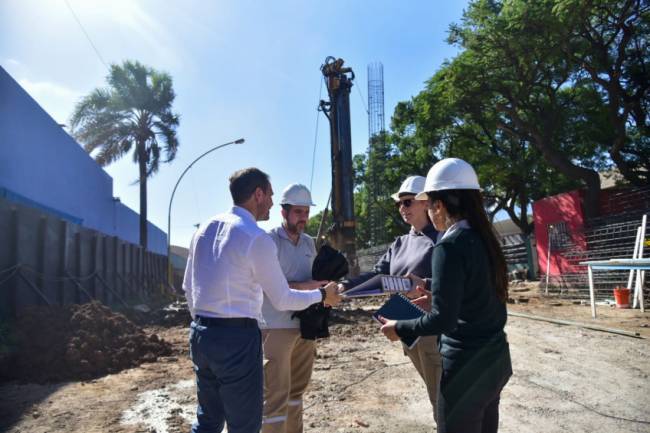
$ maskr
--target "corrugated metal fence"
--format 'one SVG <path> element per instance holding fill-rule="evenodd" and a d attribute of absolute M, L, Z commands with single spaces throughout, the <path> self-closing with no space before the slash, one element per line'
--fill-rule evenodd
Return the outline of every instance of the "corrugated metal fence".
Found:
<path fill-rule="evenodd" d="M 167 257 L 144 251 L 141 247 L 41 212 L 0 198 L 0 317 L 15 317 L 28 305 L 58 305 L 87 302 L 94 299 L 109 305 L 127 305 L 143 302 L 148 296 L 164 291 Z"/>

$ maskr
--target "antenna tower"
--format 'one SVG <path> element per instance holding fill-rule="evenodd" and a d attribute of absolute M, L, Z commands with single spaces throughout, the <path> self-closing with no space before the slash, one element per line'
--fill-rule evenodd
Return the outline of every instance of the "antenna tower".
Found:
<path fill-rule="evenodd" d="M 384 165 L 385 137 L 384 94 L 383 64 L 379 62 L 368 64 L 368 113 L 369 137 L 367 174 L 369 179 L 367 186 L 367 205 L 369 220 L 370 245 L 374 246 L 386 242 L 386 235 L 384 227 L 386 219 L 386 213 L 381 204 L 385 199 L 385 190 L 382 177 Z"/>

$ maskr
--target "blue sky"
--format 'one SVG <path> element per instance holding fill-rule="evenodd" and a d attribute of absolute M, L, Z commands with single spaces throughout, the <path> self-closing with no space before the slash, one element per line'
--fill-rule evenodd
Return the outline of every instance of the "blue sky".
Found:
<path fill-rule="evenodd" d="M 149 182 L 149 220 L 166 231 L 169 196 L 178 176 L 193 159 L 213 146 L 242 137 L 247 143 L 223 148 L 198 162 L 183 180 L 173 201 L 171 243 L 187 246 L 196 224 L 232 205 L 226 181 L 230 173 L 239 168 L 257 166 L 271 175 L 277 199 L 287 183 L 310 183 L 321 75 L 319 68 L 326 56 L 342 57 L 356 73 L 356 87 L 351 94 L 353 154 L 364 152 L 367 148 L 368 122 L 362 99 L 367 100 L 367 64 L 378 61 L 384 64 L 386 126 L 396 103 L 416 95 L 445 59 L 453 57 L 457 50 L 445 43 L 449 23 L 459 21 L 466 1 L 287 1 L 236 1 L 68 0 L 106 64 L 133 58 L 172 75 L 177 96 L 174 107 L 181 116 L 179 131 L 180 146 L 175 162 L 163 166 Z M 104 86 L 107 70 L 91 46 L 63 0 L 1 0 L 0 5 L 0 64 L 26 89 L 57 122 L 66 124 L 76 101 L 96 87 Z M 313 186 L 314 214 L 324 207 L 330 190 L 329 127 L 326 118 L 320 115 Z M 129 156 L 105 169 L 114 178 L 114 195 L 137 212 L 138 208 L 137 168 Z M 280 223 L 279 206 L 273 206 L 270 222 L 260 224 L 267 229 Z M 326 99 L 325 87 L 320 98 Z"/>

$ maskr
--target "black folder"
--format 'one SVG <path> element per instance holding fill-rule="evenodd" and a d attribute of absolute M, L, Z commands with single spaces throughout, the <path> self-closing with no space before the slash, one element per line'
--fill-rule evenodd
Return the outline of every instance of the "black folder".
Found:
<path fill-rule="evenodd" d="M 414 304 L 405 296 L 401 293 L 397 293 L 392 295 L 385 304 L 380 307 L 373 315 L 373 318 L 379 322 L 379 316 L 392 320 L 408 320 L 418 318 L 426 314 L 426 311 Z M 411 350 L 417 343 L 420 337 L 409 337 L 401 338 L 401 341 Z"/>

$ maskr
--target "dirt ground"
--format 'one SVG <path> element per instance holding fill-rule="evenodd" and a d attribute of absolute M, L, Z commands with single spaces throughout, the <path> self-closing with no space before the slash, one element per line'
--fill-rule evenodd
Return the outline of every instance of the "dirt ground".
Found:
<path fill-rule="evenodd" d="M 650 313 L 599 306 L 597 319 L 591 319 L 589 305 L 537 296 L 534 284 L 512 287 L 513 304 L 509 304 L 509 311 L 573 321 L 640 333 L 640 339 L 573 326 L 564 326 L 511 316 L 506 329 L 512 352 L 514 375 L 502 394 L 500 432 L 583 432 L 587 433 L 650 432 Z M 53 384 L 4 383 L 0 385 L 0 432 L 187 432 L 195 412 L 195 393 L 191 364 L 187 356 L 187 327 L 176 321 L 165 326 L 147 325 L 144 333 L 157 335 L 172 345 L 172 356 L 163 356 L 152 362 L 91 380 Z M 373 309 L 380 305 L 380 299 L 344 303 L 336 313 L 331 338 L 320 341 L 312 384 L 305 403 L 305 432 L 372 432 L 395 433 L 436 431 L 424 386 L 399 344 L 386 341 L 370 318 Z"/>

